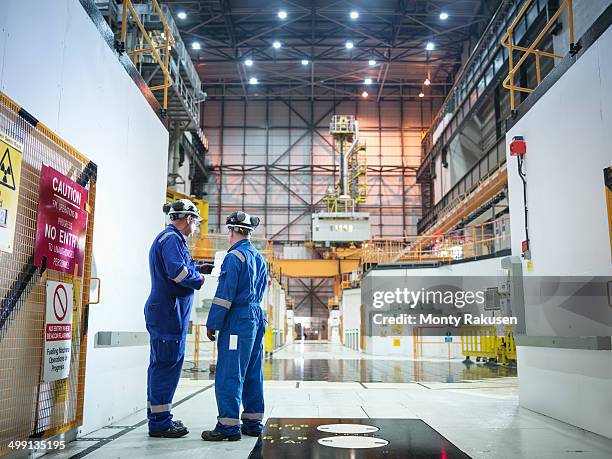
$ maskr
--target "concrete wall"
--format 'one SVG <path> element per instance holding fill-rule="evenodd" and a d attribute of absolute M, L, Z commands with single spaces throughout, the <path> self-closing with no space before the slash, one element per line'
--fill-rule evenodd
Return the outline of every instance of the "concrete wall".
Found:
<path fill-rule="evenodd" d="M 0 89 L 98 165 L 98 178 L 94 240 L 94 274 L 102 278 L 101 304 L 90 307 L 84 426 L 82 430 L 87 432 L 146 407 L 146 367 L 148 363 L 148 346 L 99 349 L 94 347 L 94 335 L 100 330 L 145 331 L 143 309 L 150 285 L 147 263 L 148 242 L 163 228 L 164 221 L 161 206 L 164 200 L 168 138 L 167 132 L 136 86 L 118 62 L 114 53 L 102 39 L 90 18 L 77 0 L 59 0 L 52 2 L 29 0 L 5 0 L 0 3 Z M 127 203 L 132 203 L 128 219 L 122 211 Z M 120 228 L 118 219 L 125 221 L 129 228 Z"/>
<path fill-rule="evenodd" d="M 612 63 L 609 58 L 612 51 L 612 29 L 609 28 L 508 133 L 507 141 L 516 135 L 523 135 L 527 141 L 526 169 L 528 217 L 533 261 L 533 268 L 527 275 L 557 275 L 612 276 L 612 266 L 602 171 L 612 163 Z M 552 348 L 518 347 L 520 405 L 611 438 L 610 408 L 612 404 L 612 352 Z M 611 334 L 612 314 L 607 305 L 600 306 L 603 323 L 589 322 L 585 317 L 561 308 L 544 313 L 537 305 L 527 305 L 527 331 L 529 335 L 545 334 L 548 322 L 564 320 L 568 327 L 588 325 L 605 337 Z M 524 233 L 522 185 L 517 172 L 517 159 L 508 155 L 509 195 L 513 255 L 519 255 Z"/>

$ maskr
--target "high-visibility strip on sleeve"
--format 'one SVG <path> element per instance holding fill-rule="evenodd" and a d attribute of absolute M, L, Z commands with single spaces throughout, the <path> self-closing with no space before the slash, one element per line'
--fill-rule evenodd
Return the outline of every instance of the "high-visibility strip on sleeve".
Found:
<path fill-rule="evenodd" d="M 218 422 L 223 425 L 230 426 L 235 426 L 240 424 L 240 420 L 239 419 L 229 418 L 218 418 Z"/>
<path fill-rule="evenodd" d="M 160 243 L 164 241 L 165 239 L 174 234 L 175 236 L 175 233 L 171 232 L 167 232 L 161 236 L 158 240 L 158 243 Z"/>
<path fill-rule="evenodd" d="M 179 275 L 172 279 L 174 282 L 178 283 L 185 279 L 188 275 L 189 273 L 187 267 L 183 266 L 183 268 Z"/>
<path fill-rule="evenodd" d="M 243 412 L 241 416 L 241 419 L 246 420 L 262 420 L 263 418 L 263 413 L 247 413 Z"/>
<path fill-rule="evenodd" d="M 151 411 L 151 413 L 157 413 L 170 412 L 172 407 L 172 403 L 160 405 L 153 405 L 149 403 L 149 408 Z"/>
<path fill-rule="evenodd" d="M 216 304 L 225 308 L 229 309 L 231 306 L 231 302 L 222 298 L 214 297 L 212 303 L 212 304 Z"/>
<path fill-rule="evenodd" d="M 240 259 L 241 262 L 245 262 L 246 260 L 245 256 L 240 251 L 236 250 L 233 250 L 228 253 L 233 254 Z"/>

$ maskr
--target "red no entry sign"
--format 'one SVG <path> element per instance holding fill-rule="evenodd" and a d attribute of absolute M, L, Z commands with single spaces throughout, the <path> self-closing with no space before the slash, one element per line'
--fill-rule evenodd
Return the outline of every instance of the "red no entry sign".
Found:
<path fill-rule="evenodd" d="M 44 339 L 45 345 L 43 356 L 43 381 L 48 382 L 66 378 L 69 374 L 70 369 L 73 333 L 72 327 L 74 292 L 73 284 L 48 280 L 46 286 L 45 331 Z"/>
<path fill-rule="evenodd" d="M 53 308 L 54 314 L 57 320 L 61 322 L 65 318 L 68 306 L 68 296 L 65 288 L 62 284 L 58 284 L 56 288 L 53 297 Z"/>

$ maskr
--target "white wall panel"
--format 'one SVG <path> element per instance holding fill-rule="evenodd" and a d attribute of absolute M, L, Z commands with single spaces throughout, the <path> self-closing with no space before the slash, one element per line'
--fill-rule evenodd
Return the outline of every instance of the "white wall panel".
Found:
<path fill-rule="evenodd" d="M 612 29 L 608 29 L 526 114 L 506 135 L 507 143 L 513 136 L 523 135 L 527 143 L 525 162 L 529 227 L 533 262 L 533 269 L 527 274 L 533 276 L 570 276 L 589 275 L 612 276 L 612 268 L 602 170 L 612 164 L 610 145 L 612 141 L 612 67 L 609 57 L 612 52 Z M 527 347 L 518 348 L 520 402 L 522 406 L 611 438 L 610 412 L 612 387 L 612 351 L 600 351 Z M 508 155 L 508 180 L 513 254 L 520 255 L 521 240 L 525 240 L 522 186 L 517 170 L 517 159 Z M 545 334 L 546 327 L 553 321 L 566 323 L 569 327 L 584 326 L 586 318 L 562 308 L 545 311 L 534 305 L 527 310 L 527 333 L 534 335 Z M 598 334 L 610 336 L 610 326 Z"/>
<path fill-rule="evenodd" d="M 90 308 L 84 422 L 83 431 L 88 432 L 128 415 L 146 406 L 146 369 L 148 362 L 148 346 L 101 349 L 94 347 L 95 334 L 101 330 L 145 331 L 143 308 L 149 289 L 149 277 L 146 267 L 149 242 L 163 228 L 164 218 L 159 209 L 165 198 L 167 163 L 168 133 L 131 79 L 118 62 L 115 54 L 101 38 L 93 23 L 77 1 L 42 2 L 31 0 L 6 0 L 0 3 L 0 22 L 3 26 L 0 43 L 6 43 L 0 56 L 0 86 L 4 92 L 98 165 L 95 230 L 93 251 L 94 273 L 103 279 L 102 303 Z M 138 222 L 138 232 L 119 232 L 117 225 L 117 203 L 125 201 L 126 192 L 137 205 L 132 215 Z"/>

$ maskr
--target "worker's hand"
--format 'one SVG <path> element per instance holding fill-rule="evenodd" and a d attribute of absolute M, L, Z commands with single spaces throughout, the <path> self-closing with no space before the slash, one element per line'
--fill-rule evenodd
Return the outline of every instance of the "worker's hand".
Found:
<path fill-rule="evenodd" d="M 207 328 L 207 337 L 208 337 L 210 341 L 215 341 L 215 330 L 210 328 Z"/>
<path fill-rule="evenodd" d="M 200 274 L 201 285 L 203 285 L 205 280 L 205 276 L 202 274 Z"/>
<path fill-rule="evenodd" d="M 198 268 L 199 272 L 205 274 L 210 274 L 212 271 L 214 267 L 214 264 L 210 263 L 204 263 L 198 266 Z"/>

